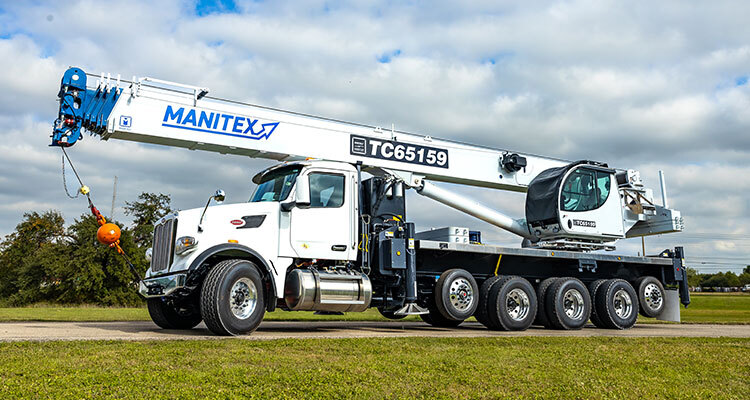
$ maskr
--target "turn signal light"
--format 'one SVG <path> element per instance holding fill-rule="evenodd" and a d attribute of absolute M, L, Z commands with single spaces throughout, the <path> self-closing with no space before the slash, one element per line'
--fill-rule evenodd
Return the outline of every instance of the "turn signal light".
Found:
<path fill-rule="evenodd" d="M 175 249 L 175 254 L 181 254 L 186 252 L 192 249 L 197 245 L 197 241 L 194 237 L 188 236 L 184 236 L 177 239 Z"/>

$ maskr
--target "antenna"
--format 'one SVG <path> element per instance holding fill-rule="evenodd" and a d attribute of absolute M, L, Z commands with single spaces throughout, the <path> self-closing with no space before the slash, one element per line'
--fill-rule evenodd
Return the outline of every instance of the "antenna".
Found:
<path fill-rule="evenodd" d="M 114 178 L 112 199 L 110 217 L 113 221 L 114 219 L 114 214 L 116 197 L 117 189 L 117 184 L 118 178 L 116 175 Z"/>

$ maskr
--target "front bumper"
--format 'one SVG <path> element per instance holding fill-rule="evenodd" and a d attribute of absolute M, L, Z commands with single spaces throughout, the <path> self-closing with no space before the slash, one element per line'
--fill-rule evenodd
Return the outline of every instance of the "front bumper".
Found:
<path fill-rule="evenodd" d="M 187 279 L 187 274 L 183 273 L 179 273 L 170 275 L 152 278 L 148 278 L 141 282 L 139 286 L 139 294 L 145 298 L 151 298 L 167 296 L 176 290 L 184 287 Z"/>

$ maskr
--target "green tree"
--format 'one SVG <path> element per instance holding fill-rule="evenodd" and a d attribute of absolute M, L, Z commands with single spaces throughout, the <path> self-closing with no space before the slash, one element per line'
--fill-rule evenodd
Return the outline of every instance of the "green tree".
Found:
<path fill-rule="evenodd" d="M 734 272 L 729 271 L 724 274 L 724 275 L 726 282 L 726 287 L 736 287 L 740 286 L 740 281 L 738 277 Z"/>
<path fill-rule="evenodd" d="M 171 198 L 169 195 L 144 192 L 138 196 L 138 201 L 130 202 L 126 202 L 125 213 L 134 217 L 133 224 L 133 234 L 135 242 L 143 251 L 152 245 L 152 236 L 155 222 L 161 218 L 172 212 L 171 205 Z"/>
<path fill-rule="evenodd" d="M 724 286 L 725 282 L 724 278 L 723 273 L 717 273 L 715 274 L 705 274 L 701 282 L 701 287 L 720 287 Z"/>
<path fill-rule="evenodd" d="M 750 284 L 750 266 L 746 266 L 741 274 L 739 275 L 740 285 L 745 285 Z"/>
<path fill-rule="evenodd" d="M 698 273 L 696 269 L 689 267 L 688 266 L 686 270 L 688 277 L 688 286 L 692 287 L 696 287 L 701 286 L 701 282 L 704 275 Z"/>
<path fill-rule="evenodd" d="M 702 280 L 701 285 L 703 287 L 735 287 L 740 286 L 740 280 L 736 274 L 732 272 L 719 272 L 719 273 L 708 275 Z"/>
<path fill-rule="evenodd" d="M 142 302 L 137 293 L 135 280 L 125 260 L 116 250 L 98 242 L 95 236 L 99 226 L 95 218 L 89 215 L 83 215 L 68 228 L 70 239 L 64 261 L 56 265 L 55 276 L 61 277 L 54 300 L 63 303 L 87 303 L 107 305 L 136 305 Z M 136 244 L 132 230 L 122 229 L 120 244 L 125 253 L 129 256 L 141 276 L 147 268 L 145 259 L 140 255 L 140 250 Z"/>
<path fill-rule="evenodd" d="M 63 259 L 67 245 L 67 237 L 64 227 L 64 219 L 58 211 L 47 211 L 43 213 L 32 212 L 24 214 L 22 222 L 17 225 L 15 231 L 7 236 L 0 244 L 0 299 L 12 305 L 19 305 L 46 300 L 55 289 L 60 279 L 54 272 L 55 265 Z"/>

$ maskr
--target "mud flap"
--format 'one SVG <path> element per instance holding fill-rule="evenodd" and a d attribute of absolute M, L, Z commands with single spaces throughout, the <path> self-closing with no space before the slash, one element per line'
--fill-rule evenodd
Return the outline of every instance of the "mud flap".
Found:
<path fill-rule="evenodd" d="M 680 296 L 678 290 L 674 290 L 667 289 L 665 292 L 665 303 L 663 312 L 656 318 L 659 320 L 675 322 L 681 322 L 680 315 Z"/>

